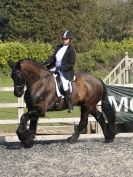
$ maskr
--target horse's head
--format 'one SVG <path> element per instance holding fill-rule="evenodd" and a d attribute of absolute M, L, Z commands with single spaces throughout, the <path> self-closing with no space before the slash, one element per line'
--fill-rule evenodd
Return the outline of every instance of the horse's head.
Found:
<path fill-rule="evenodd" d="M 14 84 L 14 95 L 17 97 L 21 97 L 23 94 L 24 93 L 25 81 L 23 74 L 21 70 L 21 67 L 20 62 L 14 63 L 11 61 L 8 63 L 12 70 L 11 76 L 13 80 Z"/>
<path fill-rule="evenodd" d="M 49 73 L 42 65 L 31 59 L 23 59 L 15 63 L 11 61 L 9 62 L 8 63 L 12 70 L 12 72 L 11 76 L 13 80 L 14 84 L 14 95 L 17 97 L 21 97 L 23 95 L 24 91 L 24 87 L 26 86 L 28 88 L 39 80 L 39 79 L 44 77 L 48 75 Z"/>

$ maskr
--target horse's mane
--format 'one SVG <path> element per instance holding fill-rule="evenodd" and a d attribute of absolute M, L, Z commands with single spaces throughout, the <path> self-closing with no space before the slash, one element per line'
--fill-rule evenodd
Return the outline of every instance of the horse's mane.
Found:
<path fill-rule="evenodd" d="M 17 65 L 21 65 L 23 63 L 30 63 L 36 66 L 37 67 L 39 67 L 41 69 L 45 69 L 42 64 L 31 58 L 24 58 L 20 60 L 17 62 Z"/>

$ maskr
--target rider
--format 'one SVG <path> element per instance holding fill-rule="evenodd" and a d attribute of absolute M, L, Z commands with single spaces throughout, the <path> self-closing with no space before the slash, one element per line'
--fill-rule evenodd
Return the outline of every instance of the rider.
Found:
<path fill-rule="evenodd" d="M 68 112 L 72 112 L 73 108 L 72 105 L 71 94 L 69 88 L 69 82 L 73 80 L 74 76 L 74 70 L 73 70 L 75 62 L 76 57 L 76 53 L 74 48 L 73 48 L 71 44 L 72 42 L 73 36 L 72 32 L 69 31 L 65 31 L 62 36 L 63 43 L 57 47 L 51 58 L 46 61 L 43 62 L 44 66 L 45 64 L 48 70 L 49 69 L 52 67 L 55 67 L 55 72 L 57 72 L 61 75 L 60 76 L 63 86 L 65 99 L 68 107 Z"/>

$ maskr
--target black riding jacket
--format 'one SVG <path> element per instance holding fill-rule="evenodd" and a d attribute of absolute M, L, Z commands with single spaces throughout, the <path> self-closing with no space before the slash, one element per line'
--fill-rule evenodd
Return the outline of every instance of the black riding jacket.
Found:
<path fill-rule="evenodd" d="M 61 64 L 60 70 L 63 74 L 66 79 L 70 81 L 72 81 L 74 76 L 74 66 L 76 58 L 76 54 L 75 49 L 71 46 L 73 45 L 69 45 L 62 59 Z M 56 60 L 56 54 L 60 49 L 63 45 L 59 45 L 56 49 L 52 56 L 53 57 L 51 57 L 47 60 L 48 64 L 47 68 L 50 68 L 55 66 Z"/>

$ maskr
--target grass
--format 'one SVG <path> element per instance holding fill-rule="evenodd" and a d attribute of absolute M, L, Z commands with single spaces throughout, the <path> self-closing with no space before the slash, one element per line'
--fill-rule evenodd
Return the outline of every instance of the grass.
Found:
<path fill-rule="evenodd" d="M 0 133 L 15 133 L 17 129 L 18 125 L 0 125 Z"/>
<path fill-rule="evenodd" d="M 9 87 L 13 86 L 13 82 L 11 78 L 12 77 L 8 77 L 6 76 L 0 75 L 0 87 Z"/>
<path fill-rule="evenodd" d="M 0 103 L 13 103 L 17 102 L 17 98 L 14 96 L 13 92 L 0 92 Z"/>
<path fill-rule="evenodd" d="M 79 117 L 80 115 L 80 111 L 79 107 L 75 107 L 72 113 L 68 113 L 67 110 L 61 111 L 48 112 L 46 115 L 46 118 L 53 118 L 51 117 L 58 118 L 63 118 L 67 117 L 65 118 L 69 117 L 67 118 L 74 117 Z"/>
<path fill-rule="evenodd" d="M 13 108 L 0 108 L 0 119 L 16 119 L 17 115 L 17 109 Z M 17 98 L 14 96 L 13 92 L 0 92 L 0 103 L 13 103 L 17 102 Z M 9 87 L 13 86 L 13 83 L 10 77 L 4 76 L 0 76 L 0 87 Z"/>

